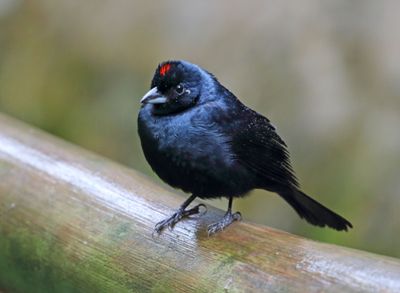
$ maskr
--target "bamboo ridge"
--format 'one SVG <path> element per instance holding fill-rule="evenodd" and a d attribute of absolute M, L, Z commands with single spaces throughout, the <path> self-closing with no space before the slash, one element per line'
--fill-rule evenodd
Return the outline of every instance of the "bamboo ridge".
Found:
<path fill-rule="evenodd" d="M 183 201 L 182 197 L 160 187 L 137 172 L 63 141 L 4 115 L 0 115 L 0 291 L 13 292 L 251 292 L 400 292 L 400 260 L 338 246 L 316 242 L 270 228 L 244 222 L 236 223 L 225 231 L 209 238 L 205 227 L 223 216 L 223 211 L 209 207 L 207 214 L 194 220 L 189 219 L 178 223 L 172 231 L 166 230 L 159 236 L 153 234 L 154 224 L 168 216 Z"/>

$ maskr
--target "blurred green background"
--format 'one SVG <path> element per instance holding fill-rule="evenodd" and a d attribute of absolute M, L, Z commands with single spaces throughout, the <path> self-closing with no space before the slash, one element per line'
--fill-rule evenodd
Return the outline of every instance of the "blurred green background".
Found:
<path fill-rule="evenodd" d="M 0 0 L 0 110 L 72 142 L 139 170 L 159 181 L 145 162 L 138 139 L 136 122 L 140 98 L 148 90 L 153 72 L 159 62 L 168 59 L 185 59 L 198 64 L 212 72 L 248 105 L 271 119 L 289 146 L 294 167 L 305 191 L 351 221 L 355 228 L 347 234 L 313 227 L 300 220 L 293 210 L 277 196 L 263 191 L 254 191 L 252 196 L 235 201 L 235 208 L 241 211 L 245 219 L 265 224 L 311 238 L 340 244 L 382 254 L 400 257 L 400 22 L 400 2 L 396 1 L 216 1 L 134 1 Z M 225 210 L 227 202 L 221 200 L 211 202 Z"/>

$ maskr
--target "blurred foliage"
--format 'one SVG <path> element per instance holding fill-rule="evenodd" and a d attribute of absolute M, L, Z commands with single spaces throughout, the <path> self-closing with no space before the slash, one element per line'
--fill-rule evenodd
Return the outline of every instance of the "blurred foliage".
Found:
<path fill-rule="evenodd" d="M 347 234 L 313 227 L 301 221 L 289 206 L 276 196 L 263 191 L 254 191 L 252 196 L 235 201 L 235 208 L 241 210 L 245 218 L 312 238 L 388 255 L 400 257 L 400 219 L 398 215 L 400 203 L 400 33 L 399 2 L 394 0 L 382 1 L 258 1 L 249 3 L 241 1 L 169 1 L 153 3 L 146 1 L 100 1 L 0 0 L 0 110 L 73 142 L 156 177 L 143 158 L 136 130 L 136 121 L 140 97 L 148 90 L 153 71 L 159 62 L 168 59 L 185 59 L 198 64 L 212 72 L 248 105 L 270 118 L 289 145 L 295 169 L 305 191 L 351 221 L 355 228 Z M 222 200 L 212 202 L 225 210 L 226 202 Z"/>

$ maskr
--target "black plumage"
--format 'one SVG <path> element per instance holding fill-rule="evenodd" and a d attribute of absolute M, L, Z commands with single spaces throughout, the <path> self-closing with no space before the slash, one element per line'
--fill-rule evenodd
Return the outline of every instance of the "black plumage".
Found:
<path fill-rule="evenodd" d="M 337 230 L 346 230 L 351 226 L 349 222 L 300 191 L 298 182 L 291 166 L 286 144 L 278 135 L 275 128 L 268 119 L 242 104 L 230 91 L 220 84 L 214 76 L 198 66 L 185 61 L 167 61 L 159 65 L 152 80 L 151 89 L 141 100 L 142 105 L 138 119 L 138 131 L 145 156 L 152 168 L 163 181 L 192 195 L 172 216 L 156 225 L 157 233 L 167 226 L 171 227 L 184 217 L 199 212 L 200 205 L 188 210 L 187 206 L 197 197 L 205 199 L 210 198 L 225 197 L 229 199 L 228 211 L 220 222 L 208 226 L 209 233 L 217 232 L 236 220 L 240 219 L 240 213 L 231 213 L 232 198 L 246 195 L 250 190 L 258 188 L 278 193 L 294 208 L 299 215 L 310 223 L 322 227 L 327 226 Z"/>

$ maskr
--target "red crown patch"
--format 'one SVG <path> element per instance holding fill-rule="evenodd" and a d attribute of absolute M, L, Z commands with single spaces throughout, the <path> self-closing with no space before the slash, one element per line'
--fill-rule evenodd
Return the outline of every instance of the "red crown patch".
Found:
<path fill-rule="evenodd" d="M 167 64 L 162 65 L 159 71 L 161 76 L 163 76 L 170 70 L 171 66 L 169 63 L 165 63 Z"/>

